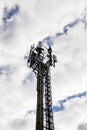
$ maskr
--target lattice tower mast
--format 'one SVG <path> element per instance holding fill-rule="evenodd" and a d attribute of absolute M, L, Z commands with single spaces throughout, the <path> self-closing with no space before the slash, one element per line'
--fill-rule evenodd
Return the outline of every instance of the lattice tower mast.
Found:
<path fill-rule="evenodd" d="M 54 122 L 53 117 L 52 102 L 51 85 L 51 79 L 50 70 L 50 66 L 54 66 L 55 68 L 55 64 L 57 61 L 57 59 L 55 55 L 52 55 L 52 50 L 50 46 L 48 49 L 42 45 L 42 42 L 39 42 L 37 47 L 31 46 L 31 47 L 28 60 L 27 63 L 28 67 L 32 68 L 33 72 L 34 72 L 37 78 L 37 101 L 36 118 L 36 130 L 54 130 Z"/>

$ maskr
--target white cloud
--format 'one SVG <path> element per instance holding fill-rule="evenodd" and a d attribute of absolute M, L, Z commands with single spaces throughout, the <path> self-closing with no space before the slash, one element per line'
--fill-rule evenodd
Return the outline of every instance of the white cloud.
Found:
<path fill-rule="evenodd" d="M 86 79 L 87 75 L 86 74 L 87 70 L 86 66 L 87 62 L 86 58 L 87 56 L 87 47 L 86 43 L 87 39 L 86 34 L 87 36 L 87 30 L 84 30 L 84 25 L 83 23 L 79 23 L 76 27 L 73 27 L 73 28 L 69 30 L 68 35 L 64 35 L 58 38 L 54 36 L 53 40 L 54 42 L 53 49 L 56 53 L 57 51 L 58 62 L 55 69 L 53 69 L 52 73 L 52 77 L 53 91 L 54 99 L 54 101 L 56 97 L 56 101 L 57 100 L 62 98 L 62 96 L 66 97 L 66 96 L 71 94 L 72 95 L 79 92 L 86 91 L 86 85 L 87 87 Z M 57 76 L 54 76 L 55 75 Z"/>
<path fill-rule="evenodd" d="M 55 129 L 58 130 L 56 129 L 63 130 L 68 130 L 66 129 L 73 130 L 73 129 L 76 130 L 78 129 L 79 130 L 81 129 L 77 127 L 81 124 L 85 124 L 83 123 L 87 122 L 87 119 L 85 115 L 87 112 L 86 107 L 87 109 L 87 101 L 85 97 L 80 99 L 79 98 L 77 99 L 72 100 L 69 102 L 67 102 L 65 107 L 67 108 L 63 111 L 58 113 L 53 114 L 56 116 L 54 116 L 55 118 L 54 117 L 55 121 Z"/>

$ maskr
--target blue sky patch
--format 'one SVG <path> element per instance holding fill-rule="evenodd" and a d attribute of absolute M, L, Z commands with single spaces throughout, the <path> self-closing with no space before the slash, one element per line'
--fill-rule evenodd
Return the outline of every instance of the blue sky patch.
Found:
<path fill-rule="evenodd" d="M 30 110 L 26 112 L 29 114 L 34 113 L 36 112 L 34 110 Z"/>
<path fill-rule="evenodd" d="M 8 65 L 6 66 L 0 66 L 0 75 L 4 75 L 2 74 L 8 75 L 10 71 L 10 66 Z"/>
<path fill-rule="evenodd" d="M 54 107 L 53 105 L 53 112 L 63 111 L 65 109 L 63 103 L 61 101 L 60 106 L 55 105 Z"/>
<path fill-rule="evenodd" d="M 61 32 L 59 32 L 55 34 L 57 35 L 55 36 L 61 36 L 65 34 Z"/>
<path fill-rule="evenodd" d="M 34 78 L 34 74 L 32 72 L 30 73 L 29 73 L 23 81 L 23 83 L 28 83 L 30 80 L 32 82 Z"/>
<path fill-rule="evenodd" d="M 28 56 L 25 55 L 24 58 L 24 60 L 28 60 Z"/>
<path fill-rule="evenodd" d="M 43 42 L 46 42 L 48 46 L 52 46 L 53 44 L 53 42 L 50 36 L 49 36 L 45 38 L 44 37 Z"/>
<path fill-rule="evenodd" d="M 87 96 L 87 92 L 85 90 L 85 92 L 72 95 L 73 96 L 68 96 L 66 99 L 60 100 L 56 103 L 59 105 L 54 105 L 53 107 L 53 111 L 56 112 L 63 111 L 65 109 L 64 104 L 65 103 L 69 101 L 74 99 L 75 98 L 81 98 L 85 96 Z"/>
<path fill-rule="evenodd" d="M 74 27 L 75 26 L 80 22 L 85 23 L 83 24 L 87 24 L 86 19 L 84 18 L 82 19 L 77 19 L 74 21 L 68 24 L 63 27 L 63 32 L 57 32 L 55 35 L 58 37 L 62 36 L 68 33 L 69 29 Z M 52 36 L 48 36 L 44 38 L 42 42 L 46 42 L 48 46 L 52 46 L 53 44 Z"/>
<path fill-rule="evenodd" d="M 10 19 L 19 12 L 19 6 L 18 5 L 14 5 L 16 6 L 14 7 L 9 10 L 6 6 L 4 9 L 4 15 L 2 19 L 5 24 L 9 18 Z"/>
<path fill-rule="evenodd" d="M 78 24 L 79 20 L 78 19 L 74 21 L 66 25 L 65 25 L 63 29 L 64 33 L 67 33 L 68 29 L 73 27 Z"/>

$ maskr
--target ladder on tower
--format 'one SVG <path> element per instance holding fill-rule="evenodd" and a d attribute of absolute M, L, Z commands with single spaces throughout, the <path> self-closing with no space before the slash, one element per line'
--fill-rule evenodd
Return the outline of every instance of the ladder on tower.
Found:
<path fill-rule="evenodd" d="M 44 86 L 45 91 L 44 89 L 45 95 L 45 103 L 44 116 L 44 127 L 45 125 L 44 130 L 54 130 L 54 124 L 53 115 L 52 102 L 52 98 L 51 85 L 51 81 L 50 68 L 47 68 L 45 71 L 45 88 Z"/>

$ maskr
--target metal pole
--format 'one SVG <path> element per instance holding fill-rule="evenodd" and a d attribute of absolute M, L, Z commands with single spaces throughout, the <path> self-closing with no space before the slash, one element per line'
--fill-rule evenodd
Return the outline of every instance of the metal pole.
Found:
<path fill-rule="evenodd" d="M 44 80 L 43 73 L 43 64 L 44 63 L 40 62 L 38 68 L 37 81 L 37 104 L 36 117 L 36 130 L 43 130 L 43 78 Z"/>

